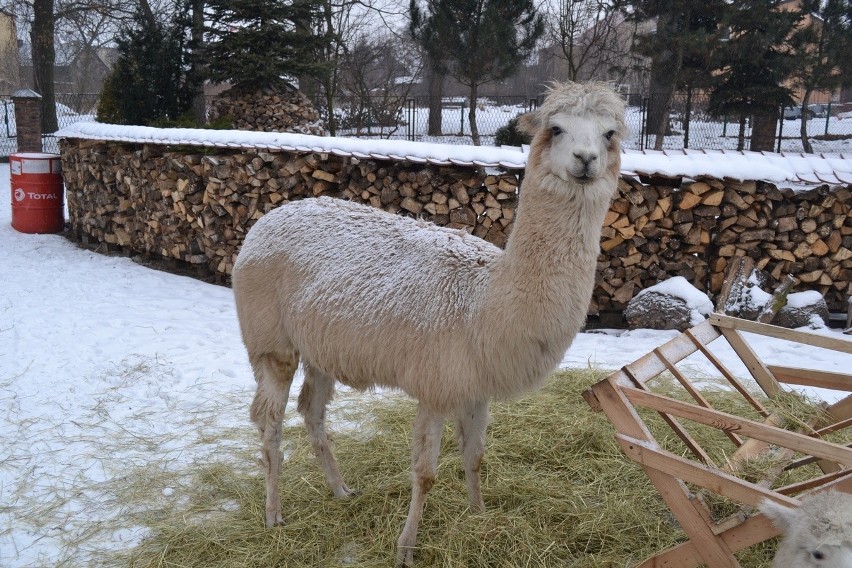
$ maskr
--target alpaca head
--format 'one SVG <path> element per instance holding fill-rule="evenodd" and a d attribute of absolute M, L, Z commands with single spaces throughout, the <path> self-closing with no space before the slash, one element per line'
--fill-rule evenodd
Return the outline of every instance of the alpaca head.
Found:
<path fill-rule="evenodd" d="M 779 545 L 773 565 L 776 568 L 784 567 L 817 568 L 852 568 L 852 495 L 835 491 L 827 491 L 804 498 L 801 507 L 797 509 L 788 508 L 768 500 L 762 503 L 760 509 L 784 533 L 784 539 Z"/>
<path fill-rule="evenodd" d="M 627 133 L 624 120 L 625 102 L 603 82 L 552 84 L 542 105 L 538 109 L 519 118 L 519 128 L 533 137 L 528 164 L 546 176 L 551 176 L 573 185 L 593 186 L 602 177 L 618 178 L 620 165 L 620 142 Z"/>

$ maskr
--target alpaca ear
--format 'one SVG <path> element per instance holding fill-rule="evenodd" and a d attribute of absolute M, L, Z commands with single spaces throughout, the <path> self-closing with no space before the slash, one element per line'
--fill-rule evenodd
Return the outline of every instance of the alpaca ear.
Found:
<path fill-rule="evenodd" d="M 764 499 L 759 506 L 759 510 L 772 521 L 772 523 L 784 533 L 787 534 L 794 525 L 799 515 L 799 510 L 786 507 L 768 499 Z"/>
<path fill-rule="evenodd" d="M 541 121 L 537 112 L 533 111 L 534 112 L 529 112 L 519 116 L 517 123 L 517 128 L 520 132 L 529 136 L 533 137 L 541 125 Z"/>

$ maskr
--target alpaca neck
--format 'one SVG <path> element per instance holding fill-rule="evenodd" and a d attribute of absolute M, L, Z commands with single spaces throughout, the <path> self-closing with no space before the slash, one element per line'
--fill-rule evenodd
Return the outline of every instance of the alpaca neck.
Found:
<path fill-rule="evenodd" d="M 488 320 L 487 329 L 496 330 L 491 339 L 503 345 L 514 345 L 515 377 L 505 377 L 507 383 L 501 390 L 508 392 L 531 387 L 552 371 L 584 323 L 593 286 L 603 218 L 608 208 L 613 180 L 604 178 L 594 183 L 606 185 L 593 188 L 588 186 L 572 187 L 552 176 L 542 179 L 528 173 L 522 188 L 517 217 L 505 251 L 494 265 L 483 318 Z"/>
<path fill-rule="evenodd" d="M 563 304 L 568 300 L 582 301 L 584 314 L 588 306 L 600 244 L 601 226 L 610 202 L 611 192 L 586 186 L 569 187 L 567 183 L 552 176 L 544 179 L 526 179 L 522 192 L 516 219 L 509 242 L 495 269 L 495 281 L 507 286 L 533 301 Z M 588 291 L 581 298 L 564 295 L 566 289 L 579 289 Z M 611 187 L 610 181 L 604 177 L 594 183 Z M 561 306 L 547 306 L 550 311 Z M 557 297 L 549 297 L 555 290 Z M 530 306 L 521 306 L 525 311 Z"/>

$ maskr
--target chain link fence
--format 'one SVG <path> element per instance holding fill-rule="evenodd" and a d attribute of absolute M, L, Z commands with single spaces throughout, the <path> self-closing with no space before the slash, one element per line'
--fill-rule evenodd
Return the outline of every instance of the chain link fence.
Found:
<path fill-rule="evenodd" d="M 78 122 L 95 120 L 98 98 L 99 94 L 87 94 L 59 93 L 55 95 L 57 125 L 58 129 Z M 17 133 L 15 119 L 14 106 L 10 95 L 0 95 L 0 158 L 6 158 L 17 151 Z M 58 153 L 58 141 L 51 131 L 42 135 L 42 148 L 44 152 Z"/>
<path fill-rule="evenodd" d="M 445 97 L 442 102 L 440 135 L 429 135 L 429 98 L 382 95 L 367 97 L 340 97 L 335 102 L 334 120 L 338 137 L 398 139 L 455 144 L 472 144 L 467 97 Z M 673 99 L 669 114 L 669 128 L 661 142 L 661 149 L 678 149 L 685 148 L 715 150 L 737 148 L 740 126 L 738 119 L 719 118 L 708 112 L 707 96 L 678 94 Z M 806 109 L 806 131 L 815 152 L 852 154 L 852 103 L 843 105 L 833 104 L 813 104 Z M 537 107 L 538 101 L 521 96 L 494 96 L 480 98 L 477 104 L 477 124 L 483 145 L 493 145 L 496 132 L 513 118 Z M 656 136 L 648 125 L 653 103 L 647 96 L 629 96 L 626 118 L 630 134 L 623 147 L 637 149 L 651 149 L 656 147 Z M 98 94 L 56 94 L 57 120 L 59 128 L 81 121 L 95 120 Z M 780 119 L 776 133 L 776 151 L 801 152 L 801 108 L 779 109 Z M 0 159 L 17 151 L 14 109 L 10 96 L 0 94 Z M 43 147 L 45 152 L 56 152 L 59 144 L 51 132 L 43 136 Z M 751 135 L 751 120 L 744 123 L 744 148 L 748 148 Z"/>
<path fill-rule="evenodd" d="M 464 97 L 444 98 L 442 102 L 441 135 L 428 135 L 429 110 L 427 97 L 407 98 L 361 97 L 336 100 L 337 135 L 364 138 L 372 137 L 458 144 L 471 144 L 468 100 Z M 669 113 L 669 127 L 660 144 L 661 149 L 680 149 L 685 148 L 715 150 L 736 149 L 739 143 L 739 119 L 717 117 L 708 112 L 708 96 L 677 94 L 673 99 Z M 806 131 L 815 152 L 852 152 L 852 104 L 814 104 L 806 110 Z M 536 108 L 539 101 L 518 96 L 482 97 L 477 104 L 477 126 L 484 145 L 493 144 L 496 131 L 518 115 Z M 656 147 L 656 136 L 649 124 L 653 101 L 648 96 L 629 96 L 626 118 L 629 135 L 623 147 L 637 149 L 652 149 Z M 801 108 L 779 109 L 778 129 L 776 133 L 776 151 L 799 152 L 803 151 L 800 133 Z M 751 120 L 747 119 L 743 131 L 744 148 L 748 149 L 751 136 Z"/>

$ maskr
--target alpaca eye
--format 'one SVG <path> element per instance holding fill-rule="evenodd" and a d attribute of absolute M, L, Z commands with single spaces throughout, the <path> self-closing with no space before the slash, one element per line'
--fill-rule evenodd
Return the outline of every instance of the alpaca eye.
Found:
<path fill-rule="evenodd" d="M 604 135 L 607 140 L 609 140 L 612 138 L 615 133 L 615 131 L 614 130 L 610 130 Z"/>
<path fill-rule="evenodd" d="M 561 128 L 557 126 L 552 126 L 551 129 L 553 135 L 556 136 L 560 135 L 563 132 Z"/>
<path fill-rule="evenodd" d="M 824 560 L 826 556 L 822 551 L 816 550 L 811 553 L 813 558 L 817 560 Z"/>

